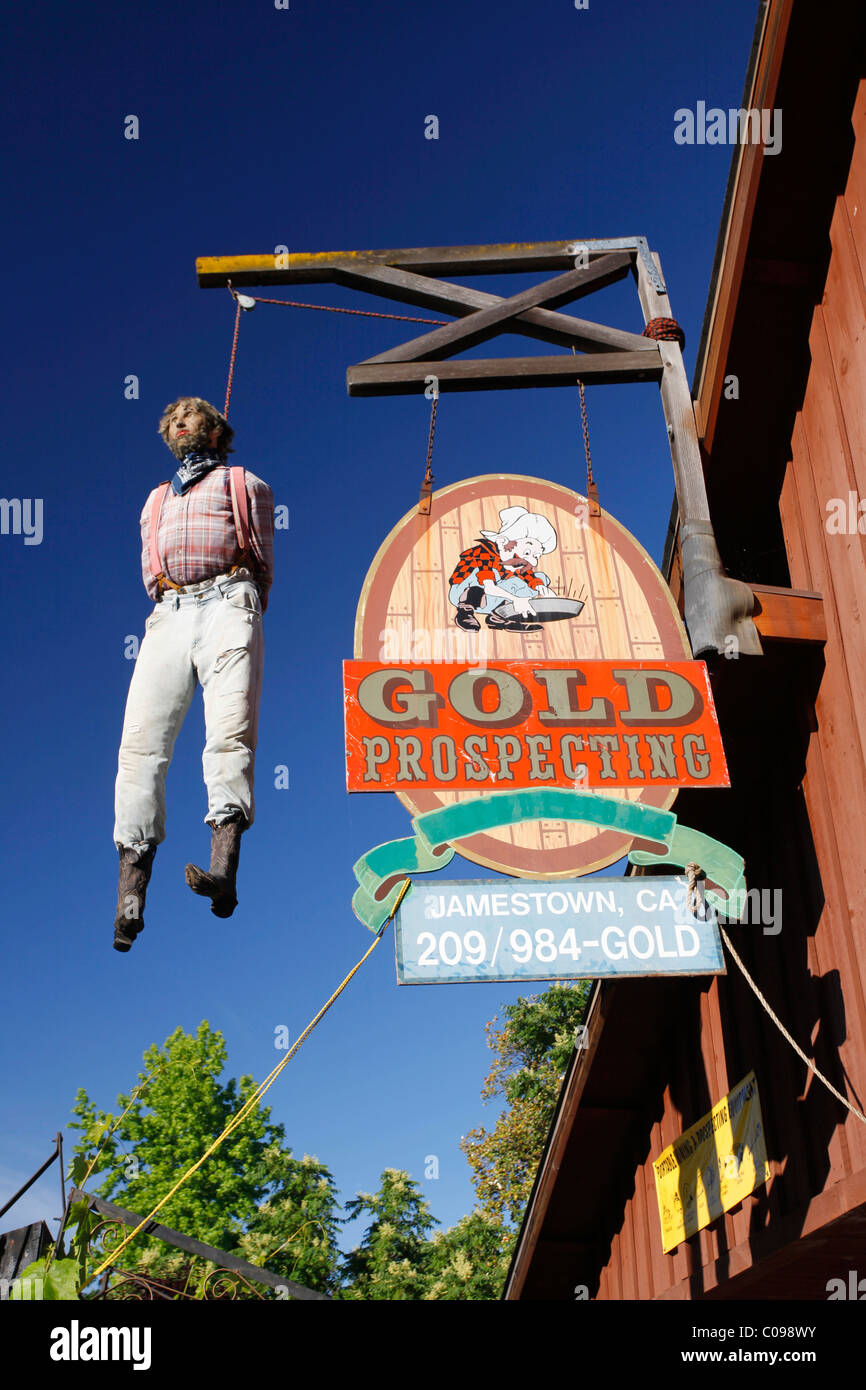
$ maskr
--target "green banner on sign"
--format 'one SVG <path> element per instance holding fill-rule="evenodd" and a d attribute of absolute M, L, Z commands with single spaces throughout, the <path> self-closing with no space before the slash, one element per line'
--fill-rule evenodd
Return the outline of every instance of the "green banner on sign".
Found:
<path fill-rule="evenodd" d="M 403 881 L 414 874 L 431 872 L 448 866 L 461 840 L 494 828 L 543 819 L 585 822 L 659 844 L 659 850 L 634 850 L 629 855 L 630 862 L 640 867 L 652 865 L 684 869 L 689 863 L 697 863 L 712 886 L 706 890 L 707 901 L 718 911 L 726 915 L 726 904 L 745 890 L 744 859 L 729 847 L 696 830 L 679 825 L 675 813 L 636 802 L 583 790 L 548 788 L 495 793 L 467 800 L 416 816 L 412 823 L 416 835 L 379 845 L 360 858 L 353 868 L 359 886 L 353 898 L 353 911 L 371 931 L 377 932 L 393 911 Z"/>

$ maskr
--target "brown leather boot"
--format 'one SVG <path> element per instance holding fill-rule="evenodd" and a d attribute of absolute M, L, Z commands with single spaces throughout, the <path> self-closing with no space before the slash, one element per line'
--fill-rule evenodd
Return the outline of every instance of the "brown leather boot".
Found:
<path fill-rule="evenodd" d="M 212 826 L 210 871 L 206 872 L 194 864 L 186 864 L 185 878 L 188 885 L 195 893 L 212 898 L 211 911 L 220 918 L 229 918 L 237 905 L 236 886 L 236 876 L 239 859 L 241 834 L 244 828 L 244 819 L 240 813 L 237 817 L 221 825 Z"/>
<path fill-rule="evenodd" d="M 121 952 L 128 952 L 135 939 L 144 929 L 143 913 L 145 904 L 146 890 L 151 874 L 157 844 L 149 843 L 145 849 L 121 847 L 119 851 L 119 873 L 117 913 L 115 918 L 113 948 Z"/>

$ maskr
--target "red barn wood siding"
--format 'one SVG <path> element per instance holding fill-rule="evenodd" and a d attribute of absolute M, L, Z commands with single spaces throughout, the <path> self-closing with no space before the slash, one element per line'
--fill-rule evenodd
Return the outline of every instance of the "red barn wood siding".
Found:
<path fill-rule="evenodd" d="M 802 290 L 779 289 L 781 322 L 803 324 L 787 355 L 774 350 L 746 361 L 756 310 L 770 303 L 741 244 L 724 248 L 745 270 L 737 304 L 725 318 L 725 345 L 701 380 L 708 402 L 718 399 L 718 377 L 742 367 L 740 414 L 727 413 L 705 462 L 714 510 L 733 539 L 755 526 L 749 508 L 777 502 L 791 588 L 821 595 L 827 643 L 767 642 L 764 657 L 719 663 L 712 681 L 733 779 L 730 791 L 683 791 L 675 804 L 679 820 L 729 843 L 745 856 L 749 888 L 782 891 L 782 931 L 776 936 L 746 924 L 727 928 L 737 951 L 790 1033 L 844 1096 L 866 1108 L 866 536 L 829 534 L 827 500 L 866 495 L 866 84 L 860 84 L 851 116 L 854 138 L 849 170 L 832 185 L 842 196 L 827 198 L 820 161 L 793 167 L 789 178 L 814 186 L 823 221 L 802 229 L 811 246 L 830 241 L 820 277 L 803 313 Z M 727 975 L 708 982 L 603 982 L 598 987 L 595 1042 L 575 1060 L 563 1091 L 563 1125 L 555 1124 L 510 1276 L 508 1298 L 569 1298 L 579 1282 L 597 1299 L 826 1298 L 826 1281 L 862 1266 L 866 1237 L 866 1126 L 828 1092 L 789 1046 L 730 960 Z M 663 1254 L 652 1160 L 753 1068 L 757 1077 L 772 1176 L 767 1185 L 669 1254 Z M 774 182 L 783 169 L 783 155 L 764 177 L 772 191 L 754 205 L 759 231 L 741 220 L 739 233 L 765 265 L 767 227 L 777 225 L 787 186 Z M 745 491 L 736 473 L 741 447 L 754 449 L 754 423 L 767 448 L 765 476 Z M 787 91 L 809 59 L 808 10 L 795 2 L 796 31 Z M 569 1236 L 575 1241 L 569 1277 L 555 1278 L 547 1252 Z M 841 119 L 827 148 L 827 162 L 850 157 Z M 606 1106 L 625 1115 L 617 1132 L 589 1120 Z M 850 46 L 836 38 L 842 68 Z M 791 365 L 802 358 L 808 336 L 806 369 Z M 594 1175 L 609 1164 L 605 1183 Z"/>
<path fill-rule="evenodd" d="M 829 533 L 827 504 L 831 498 L 866 498 L 866 210 L 866 82 L 860 88 L 852 121 L 857 142 L 845 195 L 838 198 L 830 231 L 832 251 L 824 295 L 814 314 L 809 342 L 813 362 L 802 408 L 798 414 L 780 504 L 792 585 L 809 575 L 823 595 L 828 628 L 825 671 L 815 708 L 817 728 L 809 746 L 804 792 L 818 852 L 826 903 L 814 949 L 818 969 L 823 955 L 839 969 L 845 986 L 847 1037 L 839 1051 L 853 1088 L 862 1098 L 866 1089 L 866 1003 L 861 962 L 866 960 L 866 644 L 863 621 L 866 611 L 866 535 Z M 843 1172 L 866 1167 L 866 1126 L 851 1119 L 839 1139 L 838 1163 Z"/>
<path fill-rule="evenodd" d="M 727 815 L 727 838 L 737 844 L 735 825 L 748 826 L 747 874 L 750 886 L 782 889 L 782 933 L 765 937 L 760 929 L 733 928 L 737 949 L 796 1039 L 840 1090 L 864 1106 L 866 1090 L 866 810 L 866 536 L 829 534 L 827 504 L 830 499 L 866 496 L 866 83 L 860 88 L 853 118 L 856 146 L 845 195 L 838 199 L 830 230 L 831 253 L 824 294 L 814 312 L 809 339 L 811 365 L 802 408 L 798 411 L 779 505 L 792 587 L 822 594 L 829 634 L 802 784 L 805 816 L 792 803 L 757 821 L 744 804 L 740 817 Z M 637 1171 L 596 1297 L 691 1296 L 717 1288 L 725 1250 L 736 1254 L 730 1277 L 750 1268 L 749 1237 L 756 1225 L 777 1225 L 794 1239 L 814 1197 L 850 1179 L 866 1177 L 866 1126 L 836 1103 L 785 1043 L 731 963 L 728 977 L 709 985 L 690 1033 L 681 1037 L 646 1161 Z M 752 1067 L 756 1069 L 773 1173 L 769 1185 L 660 1261 L 651 1247 L 661 1248 L 651 1160 Z M 638 1247 L 638 1266 L 652 1277 L 653 1293 L 635 1292 L 628 1278 Z M 682 796 L 676 808 L 686 823 L 701 824 L 698 800 L 688 798 L 696 814 L 686 817 Z"/>

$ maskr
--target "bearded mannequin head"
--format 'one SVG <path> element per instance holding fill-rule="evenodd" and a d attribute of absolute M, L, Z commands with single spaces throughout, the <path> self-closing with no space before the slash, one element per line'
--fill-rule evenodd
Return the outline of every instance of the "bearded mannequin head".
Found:
<path fill-rule="evenodd" d="M 234 431 L 225 418 L 214 406 L 199 397 L 181 397 L 166 407 L 159 423 L 159 433 L 175 457 L 181 461 L 190 452 L 212 452 L 224 460 L 230 452 Z"/>

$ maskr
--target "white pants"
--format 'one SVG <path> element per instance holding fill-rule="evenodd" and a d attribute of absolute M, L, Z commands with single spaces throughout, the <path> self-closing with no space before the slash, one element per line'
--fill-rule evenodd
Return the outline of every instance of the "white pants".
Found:
<path fill-rule="evenodd" d="M 202 592 L 190 596 L 169 590 L 148 619 L 127 698 L 116 780 L 114 841 L 117 847 L 162 842 L 165 836 L 165 780 L 178 732 L 190 706 L 197 683 L 202 685 L 206 727 L 203 771 L 208 797 L 207 823 L 219 824 L 241 811 L 248 826 L 254 819 L 254 765 L 264 652 L 262 617 L 258 591 L 253 580 L 223 576 Z"/>

